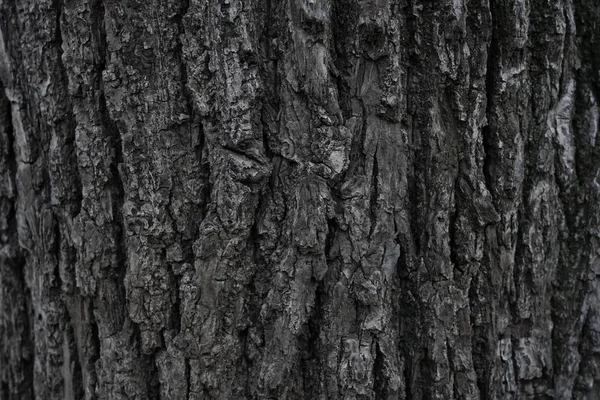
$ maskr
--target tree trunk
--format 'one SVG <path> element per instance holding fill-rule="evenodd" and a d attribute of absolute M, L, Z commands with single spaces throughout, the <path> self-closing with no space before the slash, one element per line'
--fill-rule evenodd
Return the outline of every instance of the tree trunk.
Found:
<path fill-rule="evenodd" d="M 0 399 L 591 399 L 600 399 L 600 140 L 598 132 L 600 89 L 600 7 L 590 0 L 188 0 L 0 0 Z"/>

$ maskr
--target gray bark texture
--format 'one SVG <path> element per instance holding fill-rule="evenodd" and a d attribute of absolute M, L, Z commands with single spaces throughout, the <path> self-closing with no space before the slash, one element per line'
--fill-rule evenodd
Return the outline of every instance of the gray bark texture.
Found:
<path fill-rule="evenodd" d="M 0 400 L 207 399 L 600 399 L 600 2 L 589 0 L 0 0 Z"/>

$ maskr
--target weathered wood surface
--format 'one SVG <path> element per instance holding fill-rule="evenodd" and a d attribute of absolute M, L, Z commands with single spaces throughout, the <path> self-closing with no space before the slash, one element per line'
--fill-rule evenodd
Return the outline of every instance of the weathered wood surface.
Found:
<path fill-rule="evenodd" d="M 600 6 L 593 0 L 46 0 L 0 0 L 0 399 L 599 399 L 600 389 L 600 143 L 597 139 L 600 90 Z"/>

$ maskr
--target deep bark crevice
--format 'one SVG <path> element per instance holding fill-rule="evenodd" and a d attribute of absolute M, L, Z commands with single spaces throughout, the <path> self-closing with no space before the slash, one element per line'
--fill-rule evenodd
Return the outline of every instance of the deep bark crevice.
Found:
<path fill-rule="evenodd" d="M 91 347 L 91 351 L 86 354 L 89 358 L 89 366 L 92 367 L 86 370 L 90 375 L 94 387 L 98 380 L 96 368 L 95 369 L 96 363 L 100 360 L 101 342 L 101 338 L 100 340 L 98 325 L 94 311 L 93 303 L 90 301 L 82 300 L 85 302 L 83 308 L 88 308 L 89 318 L 90 318 L 89 322 L 90 334 L 89 339 Z M 94 393 L 92 396 L 92 400 L 97 398 Z"/>
<path fill-rule="evenodd" d="M 387 380 L 385 374 L 384 355 L 381 350 L 379 345 L 379 341 L 376 337 L 374 340 L 375 344 L 375 356 L 373 364 L 373 368 L 372 372 L 373 378 L 373 390 L 375 395 L 375 399 L 386 399 L 386 394 L 388 390 L 387 385 Z"/>
<path fill-rule="evenodd" d="M 378 180 L 379 176 L 379 171 L 377 155 L 377 150 L 373 157 L 373 165 L 372 169 L 370 197 L 369 201 L 370 215 L 370 223 L 369 238 L 373 239 L 373 234 L 375 230 L 377 222 L 378 202 L 378 196 L 379 184 Z"/>
<path fill-rule="evenodd" d="M 499 77 L 496 69 L 498 65 L 498 54 L 499 50 L 497 24 L 495 13 L 495 0 L 489 0 L 489 12 L 491 32 L 487 46 L 487 60 L 485 80 L 486 106 L 486 125 L 483 126 L 481 132 L 482 136 L 484 157 L 483 168 L 483 173 L 487 189 L 493 197 L 496 201 L 494 174 L 495 167 L 497 162 L 496 158 L 491 129 L 492 121 L 492 115 L 494 112 L 494 94 Z"/>
<path fill-rule="evenodd" d="M 484 157 L 483 170 L 484 181 L 486 185 L 486 188 L 491 195 L 494 200 L 496 199 L 494 188 L 494 180 L 492 171 L 495 163 L 493 153 L 494 151 L 493 146 L 493 142 L 491 138 L 491 133 L 489 125 L 487 125 L 482 127 L 482 137 Z M 488 92 L 488 96 L 492 96 L 490 92 Z"/>
<path fill-rule="evenodd" d="M 5 179 L 0 184 L 0 294 L 2 298 L 0 308 L 3 312 L 13 307 L 13 313 L 0 315 L 0 336 L 3 340 L 0 344 L 0 377 L 3 395 L 8 400 L 34 398 L 34 347 L 31 316 L 32 311 L 31 294 L 25 278 L 26 254 L 19 244 L 17 225 L 17 203 L 20 199 L 16 184 L 17 174 L 17 164 L 15 146 L 15 129 L 13 125 L 11 101 L 6 96 L 4 83 L 0 79 L 0 173 Z M 21 359 L 13 359 L 12 352 L 18 349 L 10 348 L 18 343 Z M 23 376 L 19 382 L 19 375 Z M 3 380 L 8 377 L 8 381 Z"/>
<path fill-rule="evenodd" d="M 75 175 L 70 177 L 75 187 L 69 188 L 73 193 L 74 198 L 70 201 L 74 203 L 69 213 L 71 218 L 75 218 L 81 210 L 83 197 L 82 189 L 81 176 L 78 165 L 75 142 L 75 134 L 76 124 L 71 97 L 68 94 L 68 85 L 67 70 L 63 61 L 63 39 L 61 19 L 63 18 L 63 0 L 54 0 L 54 7 L 56 10 L 56 30 L 55 37 L 56 47 L 58 54 L 57 60 L 60 73 L 59 82 L 62 91 L 66 94 L 67 104 L 64 105 L 65 109 L 65 121 L 67 134 L 64 140 L 64 144 L 68 149 L 68 155 L 69 170 Z"/>
<path fill-rule="evenodd" d="M 462 267 L 463 260 L 460 259 L 458 249 L 459 243 L 457 239 L 458 232 L 457 221 L 459 217 L 459 205 L 462 195 L 462 194 L 459 188 L 458 179 L 457 177 L 454 183 L 454 197 L 452 207 L 450 211 L 448 229 L 449 235 L 448 244 L 450 252 L 450 261 L 452 264 L 454 269 L 459 271 L 461 274 L 465 272 Z"/>
<path fill-rule="evenodd" d="M 53 285 L 50 290 L 54 289 L 58 289 L 58 293 L 54 291 L 56 295 L 60 295 L 60 289 L 62 288 L 63 282 L 60 275 L 61 252 L 61 248 L 62 234 L 61 227 L 59 221 L 55 217 L 54 224 L 54 238 L 53 249 L 50 250 L 54 253 L 55 259 L 55 263 L 53 271 L 53 275 L 50 283 Z"/>
<path fill-rule="evenodd" d="M 183 88 L 182 88 L 186 103 L 187 112 L 189 116 L 190 126 L 193 129 L 195 119 L 195 115 L 192 97 L 189 90 L 188 82 L 188 72 L 183 57 L 183 44 L 181 40 L 181 36 L 185 35 L 184 19 L 185 19 L 189 9 L 189 0 L 181 0 L 181 8 L 174 18 L 174 21 L 178 28 L 176 52 L 178 56 L 182 83 Z"/>
<path fill-rule="evenodd" d="M 474 312 L 472 312 L 470 316 L 470 320 L 472 328 L 471 340 L 471 344 L 473 351 L 473 360 L 474 370 L 476 373 L 477 385 L 481 400 L 486 400 L 490 399 L 488 392 L 488 380 L 490 376 L 488 357 L 490 353 L 489 348 L 489 341 L 483 336 L 485 331 L 478 326 Z M 478 298 L 475 285 L 472 283 L 469 288 L 469 292 L 468 296 L 471 304 L 471 308 L 473 309 L 474 299 Z M 476 281 L 479 277 L 475 275 L 472 280 Z M 475 308 L 475 312 L 480 312 L 479 307 Z"/>
<path fill-rule="evenodd" d="M 35 347 L 33 337 L 33 307 L 31 303 L 31 291 L 28 286 L 25 276 L 26 260 L 25 256 L 21 254 L 17 254 L 12 260 L 5 260 L 10 268 L 11 266 L 16 280 L 15 290 L 21 289 L 23 294 L 24 301 L 21 307 L 23 307 L 21 318 L 23 325 L 23 329 L 21 333 L 21 344 L 24 357 L 21 361 L 24 374 L 24 378 L 20 386 L 18 393 L 24 394 L 24 398 L 28 398 L 26 394 L 31 393 L 31 399 L 35 395 L 34 380 Z M 16 239 L 16 230 L 13 237 Z"/>
<path fill-rule="evenodd" d="M 64 389 L 64 395 L 66 399 L 73 400 L 84 398 L 84 390 L 82 366 L 80 362 L 80 354 L 79 356 L 73 330 L 73 326 L 75 326 L 69 313 L 65 306 L 65 312 L 64 312 L 66 321 L 64 334 L 65 338 L 62 340 L 67 340 L 67 344 L 68 350 L 71 354 L 73 365 L 66 365 L 66 360 L 63 359 L 63 368 L 72 372 L 71 379 L 71 392 L 67 392 L 67 391 L 66 385 Z M 67 396 L 67 393 L 68 393 L 72 396 Z"/>
<path fill-rule="evenodd" d="M 403 371 L 403 375 L 405 386 L 405 398 L 407 399 L 411 399 L 413 395 L 412 388 L 412 367 L 410 367 L 410 359 L 409 357 L 405 357 L 406 362 L 405 363 Z"/>
<path fill-rule="evenodd" d="M 3 400 L 9 400 L 9 395 L 10 395 L 8 382 L 4 381 L 1 382 L 0 391 L 0 399 Z"/>
<path fill-rule="evenodd" d="M 319 381 L 322 374 L 320 348 L 320 337 L 321 327 L 325 322 L 323 318 L 323 299 L 325 295 L 323 281 L 317 282 L 311 277 L 311 286 L 315 286 L 314 303 L 311 314 L 306 324 L 300 337 L 299 348 L 302 350 L 299 361 L 302 372 L 302 378 L 304 395 L 313 398 L 317 398 L 319 394 Z"/>
<path fill-rule="evenodd" d="M 116 253 L 117 283 L 120 290 L 125 300 L 125 291 L 124 281 L 127 268 L 127 247 L 125 235 L 125 222 L 121 211 L 124 203 L 125 192 L 124 187 L 123 176 L 125 173 L 123 168 L 124 164 L 123 146 L 121 132 L 117 124 L 111 117 L 107 105 L 104 83 L 102 76 L 108 59 L 108 49 L 104 19 L 106 15 L 104 5 L 102 0 L 98 0 L 96 4 L 97 14 L 101 17 L 95 20 L 96 28 L 100 36 L 100 43 L 99 43 L 101 55 L 98 78 L 99 96 L 99 104 L 102 123 L 106 132 L 110 138 L 110 145 L 114 152 L 110 165 L 110 169 L 112 180 L 112 188 L 111 193 L 114 205 L 112 218 L 116 224 L 114 225 L 115 231 Z"/>
<path fill-rule="evenodd" d="M 3 121 L 6 125 L 4 126 L 6 138 L 5 146 L 6 162 L 8 169 L 9 183 L 13 190 L 12 197 L 9 199 L 11 203 L 7 216 L 7 225 L 12 231 L 12 236 L 15 241 L 15 247 L 18 249 L 16 211 L 16 202 L 18 198 L 18 190 L 16 185 L 17 167 L 18 169 L 15 147 L 15 135 L 12 118 L 12 108 L 11 103 L 6 96 L 3 82 L 0 79 L 0 105 L 5 102 L 5 110 L 0 110 L 0 113 L 3 113 Z M 0 124 L 0 130 L 2 127 Z"/>
<path fill-rule="evenodd" d="M 184 376 L 186 384 L 186 391 L 185 400 L 190 399 L 191 387 L 191 371 L 190 360 L 187 358 L 185 358 L 185 369 Z"/>

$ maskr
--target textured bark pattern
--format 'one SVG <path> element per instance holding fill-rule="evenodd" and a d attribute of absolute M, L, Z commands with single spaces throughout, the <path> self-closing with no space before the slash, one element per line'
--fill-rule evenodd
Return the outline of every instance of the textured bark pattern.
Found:
<path fill-rule="evenodd" d="M 0 0 L 0 399 L 591 399 L 600 399 L 600 142 L 597 138 L 600 94 L 600 7 L 591 0 Z"/>

